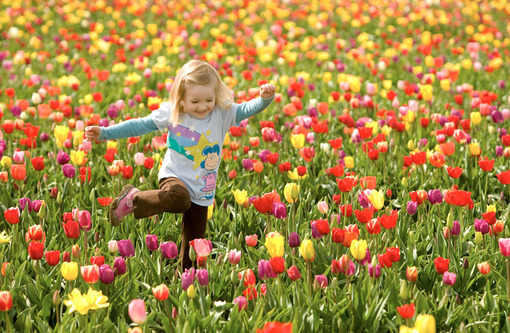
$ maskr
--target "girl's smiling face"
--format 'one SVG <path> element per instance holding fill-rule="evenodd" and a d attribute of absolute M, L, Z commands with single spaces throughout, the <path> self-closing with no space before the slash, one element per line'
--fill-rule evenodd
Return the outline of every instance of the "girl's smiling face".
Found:
<path fill-rule="evenodd" d="M 183 108 L 185 113 L 187 113 L 196 118 L 201 119 L 205 118 L 215 107 L 215 97 L 216 95 L 214 83 L 210 83 L 205 85 L 193 84 L 186 84 L 185 97 L 184 95 Z"/>

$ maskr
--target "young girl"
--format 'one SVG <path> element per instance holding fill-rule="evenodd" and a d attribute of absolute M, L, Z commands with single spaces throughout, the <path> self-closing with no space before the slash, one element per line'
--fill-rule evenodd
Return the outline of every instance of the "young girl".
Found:
<path fill-rule="evenodd" d="M 275 86 L 266 83 L 260 87 L 260 97 L 242 104 L 234 104 L 232 92 L 223 82 L 218 73 L 210 64 L 197 60 L 192 60 L 185 64 L 178 73 L 171 90 L 169 101 L 161 104 L 159 109 L 144 118 L 133 119 L 108 127 L 91 126 L 86 128 L 85 136 L 88 141 L 108 140 L 138 136 L 159 130 L 168 129 L 167 150 L 159 174 L 159 190 L 140 191 L 132 185 L 126 185 L 110 205 L 110 221 L 116 227 L 126 215 L 133 213 L 135 218 L 139 219 L 164 212 L 183 213 L 181 229 L 181 245 L 180 256 L 182 269 L 193 266 L 188 254 L 191 240 L 204 237 L 206 229 L 208 206 L 213 204 L 218 169 L 221 158 L 221 149 L 225 137 L 230 127 L 238 125 L 240 121 L 263 111 L 274 100 Z"/>

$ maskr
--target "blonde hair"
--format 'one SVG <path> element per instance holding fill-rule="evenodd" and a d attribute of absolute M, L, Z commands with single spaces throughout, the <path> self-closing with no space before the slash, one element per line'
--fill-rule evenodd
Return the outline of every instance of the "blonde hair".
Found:
<path fill-rule="evenodd" d="M 191 60 L 184 65 L 178 72 L 170 92 L 170 96 L 169 100 L 172 106 L 170 118 L 172 124 L 176 125 L 180 114 L 184 113 L 183 104 L 185 95 L 186 83 L 191 84 L 206 85 L 210 83 L 215 83 L 215 95 L 216 105 L 223 109 L 229 109 L 232 105 L 234 101 L 232 92 L 222 80 L 217 70 L 207 63 L 199 60 Z"/>

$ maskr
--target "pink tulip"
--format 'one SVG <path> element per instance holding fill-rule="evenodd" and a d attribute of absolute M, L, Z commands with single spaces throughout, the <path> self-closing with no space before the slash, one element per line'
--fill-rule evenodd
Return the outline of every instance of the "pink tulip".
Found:
<path fill-rule="evenodd" d="M 129 303 L 128 312 L 130 317 L 133 322 L 139 325 L 144 323 L 147 317 L 147 315 L 144 301 L 140 299 L 134 299 Z"/>
<path fill-rule="evenodd" d="M 139 152 L 135 154 L 134 157 L 135 164 L 138 166 L 140 166 L 144 165 L 145 159 L 145 157 L 143 153 Z"/>
<path fill-rule="evenodd" d="M 509 257 L 510 255 L 510 238 L 500 238 L 499 241 L 499 247 L 502 255 L 506 257 Z"/>
<path fill-rule="evenodd" d="M 327 213 L 329 209 L 328 205 L 326 201 L 320 201 L 317 205 L 320 213 Z"/>
<path fill-rule="evenodd" d="M 194 246 L 193 247 L 198 256 L 203 257 L 207 257 L 210 253 L 212 249 L 212 244 L 210 240 L 204 239 L 195 239 L 191 241 L 190 242 L 190 246 Z"/>
<path fill-rule="evenodd" d="M 451 273 L 447 271 L 443 275 L 443 283 L 447 285 L 454 285 L 456 280 L 456 276 L 457 276 L 455 273 Z"/>

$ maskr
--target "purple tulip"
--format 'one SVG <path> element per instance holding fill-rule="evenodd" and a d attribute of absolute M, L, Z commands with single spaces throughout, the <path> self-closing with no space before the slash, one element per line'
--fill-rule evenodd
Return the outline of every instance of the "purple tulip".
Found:
<path fill-rule="evenodd" d="M 489 225 L 486 220 L 482 219 L 475 219 L 474 224 L 475 231 L 481 232 L 482 234 L 486 234 L 488 233 L 490 229 Z"/>
<path fill-rule="evenodd" d="M 417 209 L 417 202 L 412 201 L 408 201 L 407 204 L 407 211 L 409 215 L 414 215 L 416 213 Z"/>
<path fill-rule="evenodd" d="M 118 243 L 118 248 L 119 252 L 122 257 L 132 257 L 135 255 L 135 251 L 134 246 L 130 238 L 125 240 L 119 240 Z"/>
<path fill-rule="evenodd" d="M 372 263 L 368 263 L 368 271 L 369 275 L 373 278 L 378 278 L 381 274 L 381 266 L 378 264 L 375 265 L 375 267 Z"/>
<path fill-rule="evenodd" d="M 267 156 L 271 153 L 269 150 L 262 150 L 259 154 L 258 152 L 259 159 L 260 157 L 261 162 L 266 163 L 268 162 Z"/>
<path fill-rule="evenodd" d="M 18 202 L 19 207 L 20 211 L 23 211 L 26 207 L 29 213 L 30 212 L 33 210 L 33 205 L 31 199 L 27 198 L 20 198 Z"/>
<path fill-rule="evenodd" d="M 147 235 L 145 240 L 147 248 L 151 251 L 154 251 L 158 249 L 159 248 L 159 244 L 158 239 L 156 235 Z"/>
<path fill-rule="evenodd" d="M 349 266 L 346 273 L 341 266 L 341 268 L 340 268 L 342 272 L 343 273 L 347 276 L 350 276 L 354 274 L 355 270 L 355 265 L 353 261 L 351 260 L 349 260 Z"/>
<path fill-rule="evenodd" d="M 74 166 L 70 164 L 66 164 L 62 166 L 62 170 L 65 177 L 70 178 L 74 178 L 75 176 L 76 171 Z"/>
<path fill-rule="evenodd" d="M 496 146 L 496 156 L 499 157 L 503 156 L 504 152 L 504 147 L 502 146 Z"/>
<path fill-rule="evenodd" d="M 258 263 L 258 275 L 260 279 L 272 278 L 276 278 L 278 276 L 277 275 L 273 270 L 271 266 L 269 261 L 265 260 L 260 260 Z"/>
<path fill-rule="evenodd" d="M 447 271 L 443 275 L 443 283 L 447 285 L 454 285 L 456 281 L 456 276 L 458 276 L 454 273 L 451 273 Z"/>
<path fill-rule="evenodd" d="M 181 276 L 181 282 L 183 290 L 187 290 L 189 286 L 193 284 L 193 280 L 195 279 L 195 269 L 193 268 L 189 269 L 185 269 L 185 271 Z"/>
<path fill-rule="evenodd" d="M 242 161 L 243 167 L 245 170 L 252 171 L 254 169 L 253 162 L 251 159 L 243 159 Z"/>
<path fill-rule="evenodd" d="M 460 234 L 461 228 L 460 230 L 460 225 L 459 221 L 455 220 L 454 222 L 453 220 L 453 226 L 451 230 L 451 235 L 454 236 L 458 236 Z"/>
<path fill-rule="evenodd" d="M 166 242 L 161 244 L 160 248 L 163 256 L 167 259 L 173 259 L 177 257 L 178 255 L 178 250 L 176 245 L 174 242 L 170 241 L 171 242 Z"/>
<path fill-rule="evenodd" d="M 196 277 L 198 281 L 201 286 L 207 286 L 209 283 L 209 275 L 207 269 L 198 269 L 196 272 Z"/>
<path fill-rule="evenodd" d="M 281 202 L 275 202 L 273 205 L 273 214 L 276 218 L 281 219 L 283 219 L 287 217 L 287 210 L 285 204 Z"/>
<path fill-rule="evenodd" d="M 39 212 L 41 207 L 42 207 L 42 201 L 40 200 L 34 200 L 33 202 L 32 200 L 32 205 L 33 211 L 37 213 Z"/>
<path fill-rule="evenodd" d="M 114 272 L 110 266 L 106 264 L 104 264 L 99 267 L 99 279 L 102 283 L 107 284 L 109 284 L 113 282 L 115 277 Z"/>
<path fill-rule="evenodd" d="M 442 203 L 443 199 L 443 197 L 441 191 L 442 190 L 436 189 L 432 190 L 431 189 L 428 193 L 428 199 L 431 204 L 438 204 Z"/>
<path fill-rule="evenodd" d="M 126 266 L 125 259 L 121 257 L 115 257 L 114 262 L 113 268 L 117 275 L 122 275 L 126 273 Z"/>
<path fill-rule="evenodd" d="M 290 247 L 295 248 L 300 246 L 300 239 L 299 235 L 295 232 L 292 232 L 289 236 L 289 240 L 288 242 Z"/>
<path fill-rule="evenodd" d="M 248 306 L 248 302 L 246 298 L 243 296 L 238 296 L 238 297 L 234 299 L 233 304 L 237 304 L 238 306 L 239 311 L 244 310 L 246 310 Z"/>
<path fill-rule="evenodd" d="M 60 149 L 57 156 L 57 160 L 58 164 L 63 165 L 67 164 L 70 160 L 70 158 L 68 154 L 61 150 Z"/>

